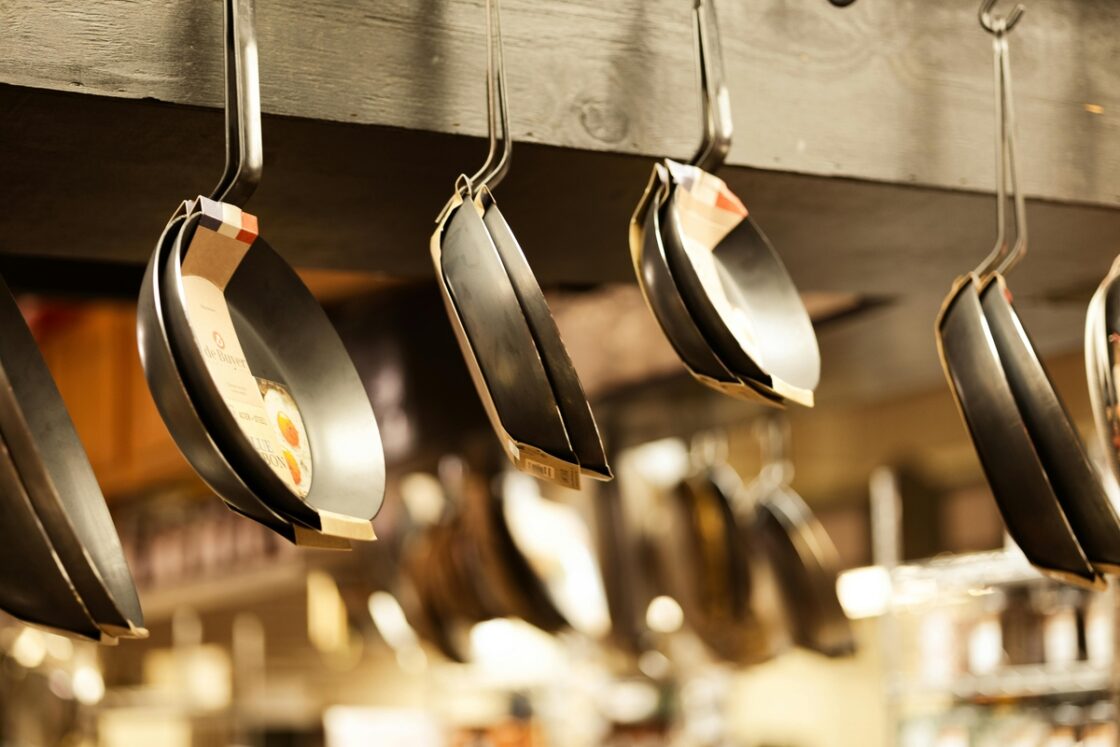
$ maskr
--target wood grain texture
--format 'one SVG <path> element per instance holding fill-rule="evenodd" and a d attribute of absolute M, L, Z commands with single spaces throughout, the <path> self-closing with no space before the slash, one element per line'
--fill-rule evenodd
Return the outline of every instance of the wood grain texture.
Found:
<path fill-rule="evenodd" d="M 719 8 L 738 135 L 730 163 L 776 170 L 966 189 L 989 190 L 994 183 L 991 53 L 988 38 L 977 25 L 975 0 L 863 2 L 839 11 L 823 0 L 721 1 Z M 690 154 L 699 131 L 690 6 L 685 0 L 505 0 L 504 23 L 514 133 L 519 140 L 582 149 L 680 156 Z M 483 134 L 483 0 L 258 0 L 263 109 L 276 114 L 474 135 Z M 0 6 L 0 83 L 209 106 L 221 104 L 220 0 L 6 0 Z M 1039 198 L 1120 204 L 1120 78 L 1113 65 L 1120 43 L 1120 4 L 1106 0 L 1050 0 L 1033 4 L 1012 37 L 1025 190 Z"/>

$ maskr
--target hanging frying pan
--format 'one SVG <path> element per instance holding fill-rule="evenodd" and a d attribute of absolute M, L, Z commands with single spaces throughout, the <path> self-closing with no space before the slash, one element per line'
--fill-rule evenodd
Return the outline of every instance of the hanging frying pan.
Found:
<path fill-rule="evenodd" d="M 1118 352 L 1120 339 L 1120 261 L 1118 257 L 1092 299 L 1087 312 L 1085 346 L 1087 381 L 1098 438 L 1112 471 L 1120 478 L 1120 395 L 1117 390 L 1116 366 L 1120 363 Z"/>
<path fill-rule="evenodd" d="M 767 583 L 761 576 L 770 569 L 758 565 L 758 551 L 750 524 L 736 519 L 729 491 L 738 491 L 738 478 L 725 467 L 710 467 L 678 484 L 670 497 L 673 510 L 672 528 L 662 544 L 660 566 L 671 596 L 681 604 L 687 622 L 709 649 L 722 660 L 742 666 L 750 666 L 770 660 L 788 646 L 789 639 L 780 617 L 779 606 L 772 597 L 768 604 L 760 592 L 774 589 L 773 581 Z"/>
<path fill-rule="evenodd" d="M 146 637 L 143 616 L 134 584 L 106 503 L 84 450 L 49 371 L 12 294 L 0 278 L 0 430 L 17 471 L 50 542 L 94 622 L 105 634 L 115 637 Z"/>
<path fill-rule="evenodd" d="M 405 581 L 402 585 L 401 601 L 410 622 L 414 624 L 421 637 L 435 647 L 448 659 L 455 662 L 465 662 L 467 657 L 455 637 L 446 611 L 442 609 L 442 597 L 437 587 L 440 583 L 438 576 L 441 572 L 437 551 L 437 543 L 430 527 L 408 544 L 403 558 L 402 571 Z"/>
<path fill-rule="evenodd" d="M 555 632 L 568 627 L 568 623 L 553 601 L 545 585 L 516 544 L 505 515 L 503 495 L 491 491 L 489 482 L 473 479 L 466 484 L 463 536 L 478 548 L 487 584 L 496 597 L 500 606 L 499 616 L 516 616 L 547 632 Z"/>
<path fill-rule="evenodd" d="M 1120 519 L 1105 492 L 1087 455 L 1077 432 L 1014 308 L 1004 274 L 1026 254 L 1028 243 L 1028 229 L 1024 197 L 1018 187 L 1015 154 L 1015 122 L 1009 52 L 1005 34 L 996 34 L 997 84 L 1001 92 L 1001 161 L 1006 160 L 1008 168 L 1001 170 L 1012 182 L 1017 228 L 1017 240 L 1013 251 L 1000 259 L 996 271 L 986 278 L 980 290 L 981 303 L 1004 371 L 1030 436 L 1063 511 L 1087 559 L 1101 572 L 1120 572 Z M 998 257 L 1004 243 L 1001 238 L 994 253 Z M 999 195 L 1000 205 L 1005 205 L 1005 195 Z"/>
<path fill-rule="evenodd" d="M 503 261 L 474 200 L 483 177 L 490 172 L 496 135 L 492 135 L 491 155 L 475 175 L 458 177 L 453 197 L 437 219 L 437 227 L 430 240 L 430 249 L 448 316 L 479 396 L 507 456 L 520 470 L 571 488 L 579 488 L 581 470 L 531 327 Z M 493 0 L 488 0 L 488 49 L 494 48 Z M 494 54 L 488 56 L 488 90 L 494 90 L 496 73 Z M 495 100 L 491 95 L 489 103 L 492 111 Z"/>
<path fill-rule="evenodd" d="M 1100 482 L 1071 420 L 1013 307 L 1002 275 L 995 274 L 986 281 L 980 292 L 981 301 L 1002 365 L 1024 421 L 1061 507 L 1087 559 L 1099 572 L 1120 573 L 1120 519 Z"/>
<path fill-rule="evenodd" d="M 161 274 L 189 209 L 189 203 L 184 203 L 165 229 L 144 275 L 137 307 L 138 344 L 147 380 L 160 415 L 178 447 L 201 478 L 232 510 L 260 523 L 294 543 L 323 545 L 317 533 L 293 525 L 266 507 L 249 489 L 225 459 L 200 419 L 180 376 L 165 330 L 160 283 L 155 281 Z"/>
<path fill-rule="evenodd" d="M 611 479 L 612 475 L 597 426 L 578 375 L 571 361 L 547 302 L 516 238 L 500 211 L 491 191 L 507 173 L 512 151 L 512 139 L 510 134 L 500 18 L 500 0 L 494 0 L 492 19 L 493 37 L 488 45 L 491 61 L 488 89 L 490 123 L 491 153 L 497 153 L 497 140 L 501 141 L 501 154 L 483 175 L 475 194 L 475 207 L 479 211 L 505 269 L 529 327 L 554 394 L 571 446 L 583 475 L 596 479 Z"/>
<path fill-rule="evenodd" d="M 669 268 L 661 228 L 661 209 L 669 192 L 668 169 L 659 163 L 654 165 L 649 183 L 631 218 L 629 234 L 632 261 L 642 294 L 667 339 L 692 376 L 703 384 L 722 393 L 736 398 L 778 406 L 782 405 L 782 398 L 772 393 L 764 393 L 747 381 L 740 380 L 717 358 L 686 309 Z"/>
<path fill-rule="evenodd" d="M 995 249 L 975 272 L 957 279 L 943 305 L 936 324 L 939 351 L 945 373 L 1008 530 L 1030 561 L 1045 573 L 1065 581 L 1092 588 L 1102 588 L 1103 580 L 1087 559 L 1056 494 L 1044 460 L 1067 450 L 1047 440 L 1032 441 L 1033 432 L 1025 418 L 1037 419 L 1048 408 L 1043 400 L 1022 411 L 1024 397 L 1033 396 L 1023 376 L 1031 369 L 1029 356 L 1006 298 L 996 298 L 1000 284 L 986 286 L 985 303 L 981 301 L 979 277 L 992 268 L 1005 269 L 1019 257 L 1026 240 L 1024 202 L 1017 186 L 1014 190 L 1019 234 L 1015 251 L 1006 244 L 1005 209 L 1008 177 L 1015 181 L 1011 126 L 1006 33 L 1022 15 L 1021 6 L 1007 18 L 996 18 L 989 14 L 995 0 L 987 0 L 981 7 L 981 25 L 994 36 L 997 122 L 997 218 L 999 230 Z M 998 323 L 1000 343 L 992 332 Z"/>
<path fill-rule="evenodd" d="M 758 536 L 768 551 L 778 582 L 777 588 L 784 600 L 794 641 L 797 645 L 830 657 L 850 656 L 855 650 L 854 635 L 837 597 L 836 584 L 839 571 L 839 558 L 829 536 L 799 495 L 787 488 L 781 488 L 770 493 L 758 505 Z"/>
<path fill-rule="evenodd" d="M 251 0 L 227 0 L 227 168 L 212 200 L 201 198 L 191 204 L 160 273 L 151 280 L 158 285 L 166 334 L 179 375 L 199 418 L 225 459 L 243 482 L 274 514 L 332 539 L 374 540 L 371 519 L 380 507 L 384 493 L 384 462 L 377 426 L 365 389 L 331 323 L 298 276 L 257 234 L 255 218 L 239 210 L 259 181 L 261 161 L 260 114 Z"/>
<path fill-rule="evenodd" d="M 81 600 L 34 510 L 5 444 L 0 440 L 0 493 L 3 503 L 3 521 L 0 525 L 0 569 L 4 570 L 0 585 L 0 609 L 27 623 L 99 641 L 106 636 L 93 620 Z"/>
<path fill-rule="evenodd" d="M 789 422 L 767 419 L 759 427 L 763 450 L 763 466 L 758 479 L 738 503 L 741 516 L 753 525 L 756 537 L 767 555 L 777 581 L 777 591 L 785 607 L 787 625 L 795 644 L 830 657 L 848 656 L 855 651 L 854 633 L 837 597 L 836 585 L 840 567 L 840 559 L 835 547 L 823 526 L 805 502 L 792 488 L 793 466 L 789 459 Z"/>
<path fill-rule="evenodd" d="M 661 229 L 668 265 L 687 309 L 717 356 L 732 373 L 781 398 L 811 407 L 820 374 L 820 356 L 812 324 L 798 291 L 770 242 L 747 214 L 746 208 L 722 181 L 711 173 L 722 164 L 731 145 L 732 126 L 728 93 L 724 84 L 717 18 L 712 0 L 697 0 L 695 11 L 705 132 L 703 144 L 689 166 L 665 160 L 670 180 L 669 193 L 661 209 Z"/>

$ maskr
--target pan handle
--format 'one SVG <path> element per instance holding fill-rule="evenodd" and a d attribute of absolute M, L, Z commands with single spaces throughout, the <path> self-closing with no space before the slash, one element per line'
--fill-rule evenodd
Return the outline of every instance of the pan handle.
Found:
<path fill-rule="evenodd" d="M 243 207 L 259 184 L 263 163 L 258 56 L 255 25 L 254 0 L 224 0 L 226 159 L 224 173 L 210 195 L 212 199 Z"/>
<path fill-rule="evenodd" d="M 701 92 L 701 110 L 704 121 L 704 133 L 700 147 L 690 163 L 706 171 L 713 172 L 724 163 L 731 147 L 733 128 L 729 95 L 725 81 L 718 20 L 713 0 L 697 0 L 694 11 Z"/>

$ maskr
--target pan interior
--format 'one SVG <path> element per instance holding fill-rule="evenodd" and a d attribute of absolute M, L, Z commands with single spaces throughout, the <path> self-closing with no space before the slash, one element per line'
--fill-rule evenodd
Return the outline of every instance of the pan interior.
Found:
<path fill-rule="evenodd" d="M 819 384 L 820 358 L 813 326 L 795 286 L 774 248 L 721 179 L 694 168 L 671 163 L 674 184 L 665 208 L 665 229 L 671 231 L 675 240 L 667 257 L 683 297 L 709 335 L 720 343 L 717 350 L 741 375 L 766 381 L 766 376 L 810 393 Z"/>
<path fill-rule="evenodd" d="M 384 462 L 377 425 L 365 389 L 326 314 L 296 274 L 260 237 L 254 240 L 224 287 L 224 300 L 251 374 L 285 386 L 296 403 L 315 463 L 314 476 L 304 502 L 315 509 L 365 520 L 376 514 L 384 497 Z M 264 496 L 284 496 L 284 501 L 300 505 L 296 495 L 260 457 L 221 396 L 188 324 L 188 341 L 183 352 L 195 362 L 180 369 L 186 385 L 224 456 L 255 492 Z M 199 221 L 197 213 L 184 227 L 178 246 L 188 246 Z M 170 263 L 168 268 L 179 279 L 181 270 Z M 179 307 L 177 317 L 186 317 Z"/>

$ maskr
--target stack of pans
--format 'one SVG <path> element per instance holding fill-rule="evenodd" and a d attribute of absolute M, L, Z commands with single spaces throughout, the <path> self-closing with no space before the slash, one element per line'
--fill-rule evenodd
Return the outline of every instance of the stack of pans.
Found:
<path fill-rule="evenodd" d="M 986 0 L 981 9 L 981 25 L 994 39 L 998 131 L 997 214 L 999 233 L 994 250 L 976 270 L 957 279 L 937 319 L 937 339 L 943 367 L 1009 532 L 1031 563 L 1049 576 L 1094 590 L 1104 587 L 1103 574 L 1120 571 L 1120 521 L 1085 451 L 1076 430 L 1014 308 L 1004 275 L 1025 253 L 1028 239 L 1025 202 L 1016 182 L 1014 115 L 1007 35 L 1024 12 L 1020 5 L 1006 18 L 990 14 L 996 0 Z M 1101 329 L 1092 314 L 1107 302 L 1099 295 L 1090 310 L 1089 340 L 1090 376 L 1097 373 Z M 1008 188 L 1014 196 L 1016 240 L 1013 248 L 1006 238 L 1005 216 Z M 1101 401 L 1094 408 L 1101 415 Z"/>
<path fill-rule="evenodd" d="M 256 218 L 240 209 L 260 181 L 262 154 L 256 47 L 251 0 L 225 0 L 227 156 L 226 170 L 212 196 L 182 203 L 166 227 L 147 268 L 138 305 L 138 340 L 146 377 L 160 413 L 180 450 L 198 473 L 231 509 L 263 524 L 296 544 L 346 548 L 351 540 L 374 540 L 372 521 L 384 498 L 385 470 L 379 432 L 365 388 L 328 317 L 291 267 L 260 237 Z"/>
<path fill-rule="evenodd" d="M 492 191 L 507 172 L 511 151 L 498 0 L 487 0 L 490 156 L 474 175 L 458 177 L 452 198 L 440 213 L 429 247 L 449 319 L 474 383 L 505 454 L 522 471 L 568 488 L 579 489 L 582 477 L 609 481 L 612 476 L 593 414 L 543 294 L 512 231 L 499 210 Z"/>
<path fill-rule="evenodd" d="M 781 408 L 788 401 L 812 407 L 820 373 L 820 356 L 811 320 L 789 275 L 772 245 L 725 183 L 712 173 L 723 163 L 730 148 L 732 131 L 729 97 L 723 79 L 718 26 L 712 0 L 697 0 L 695 11 L 705 131 L 701 147 L 689 165 L 666 159 L 655 166 L 648 186 L 630 222 L 631 258 L 644 298 L 676 352 L 694 377 L 715 390 L 739 398 Z"/>
<path fill-rule="evenodd" d="M 120 638 L 147 637 L 137 593 L 112 520 L 88 459 L 41 354 L 8 287 L 0 279 L 0 494 L 3 498 L 3 519 L 0 523 L 0 608 L 25 622 L 73 635 L 110 644 Z"/>

